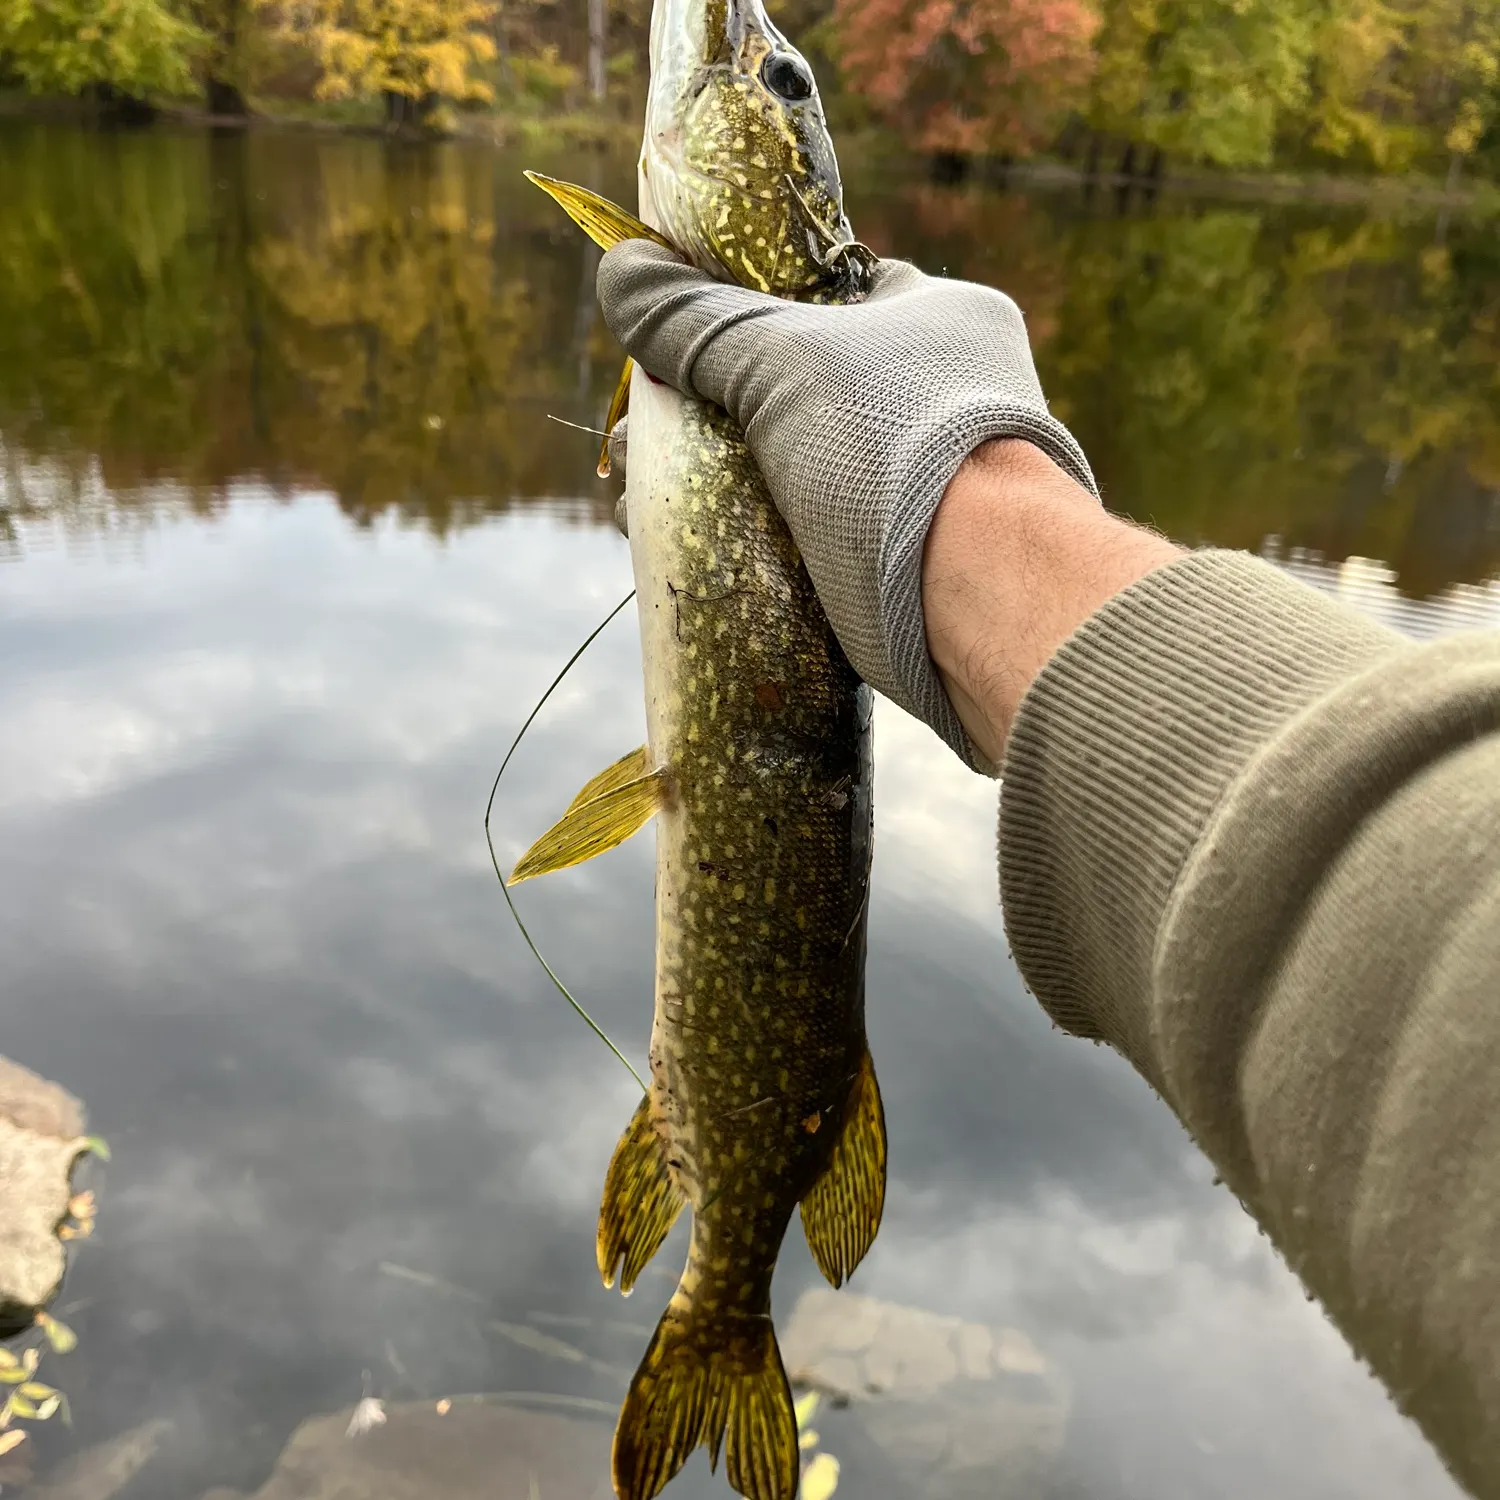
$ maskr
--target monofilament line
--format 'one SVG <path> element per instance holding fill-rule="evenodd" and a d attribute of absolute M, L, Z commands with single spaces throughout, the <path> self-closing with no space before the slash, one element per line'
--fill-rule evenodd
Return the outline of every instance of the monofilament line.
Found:
<path fill-rule="evenodd" d="M 491 831 L 491 815 L 501 778 L 526 732 L 554 691 L 584 652 L 635 596 L 632 589 L 610 612 L 573 653 L 530 712 L 505 755 L 493 781 L 484 816 L 484 832 L 493 866 L 509 909 L 526 943 L 554 985 L 574 1010 L 624 1065 L 643 1092 L 647 1089 L 644 1081 L 626 1056 L 573 995 L 540 952 L 525 925 L 509 892 L 494 846 Z"/>

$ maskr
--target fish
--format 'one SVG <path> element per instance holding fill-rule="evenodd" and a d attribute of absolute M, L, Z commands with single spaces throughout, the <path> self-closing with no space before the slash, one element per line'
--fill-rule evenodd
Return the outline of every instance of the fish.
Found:
<path fill-rule="evenodd" d="M 629 446 L 623 506 L 637 597 L 649 740 L 595 776 L 514 867 L 509 884 L 581 863 L 656 821 L 656 969 L 649 1086 L 608 1162 L 596 1242 L 601 1279 L 628 1294 L 686 1205 L 693 1215 L 686 1264 L 623 1401 L 613 1444 L 613 1484 L 619 1500 L 650 1500 L 701 1445 L 747 1500 L 792 1500 L 800 1482 L 796 1415 L 771 1316 L 771 1278 L 796 1208 L 813 1258 L 830 1284 L 843 1285 L 871 1247 L 883 1214 L 887 1150 L 883 1107 L 866 1036 L 864 980 L 872 824 L 871 696 L 841 651 L 743 436 L 729 416 L 629 368 L 610 411 L 629 405 Z M 655 0 L 646 124 L 638 169 L 639 217 L 580 187 L 531 174 L 601 246 L 640 236 L 670 246 L 713 276 L 793 299 L 844 303 L 864 296 L 875 258 L 854 239 L 812 69 L 769 19 L 760 0 Z"/>

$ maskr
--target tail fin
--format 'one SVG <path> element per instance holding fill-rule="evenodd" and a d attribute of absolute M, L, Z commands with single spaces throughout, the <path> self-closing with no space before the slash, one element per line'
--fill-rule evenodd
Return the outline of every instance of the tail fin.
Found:
<path fill-rule="evenodd" d="M 769 1315 L 702 1322 L 674 1296 L 630 1385 L 618 1422 L 613 1445 L 613 1481 L 619 1500 L 652 1500 L 675 1475 L 695 1448 L 707 1444 L 714 1467 L 723 1442 L 729 1483 L 748 1500 L 794 1500 L 799 1482 L 798 1438 L 792 1398 Z"/>

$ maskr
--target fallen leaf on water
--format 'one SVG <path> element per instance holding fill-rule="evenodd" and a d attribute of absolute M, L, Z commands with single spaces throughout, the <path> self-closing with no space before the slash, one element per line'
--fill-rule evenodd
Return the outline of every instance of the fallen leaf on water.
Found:
<path fill-rule="evenodd" d="M 356 1438 L 366 1433 L 375 1426 L 386 1424 L 387 1416 L 380 1398 L 364 1397 L 356 1404 L 346 1431 L 346 1437 Z"/>
<path fill-rule="evenodd" d="M 69 1353 L 76 1347 L 77 1338 L 74 1332 L 66 1325 L 44 1312 L 39 1312 L 36 1317 L 36 1322 L 43 1330 L 53 1349 L 60 1353 Z"/>
<path fill-rule="evenodd" d="M 800 1500 L 828 1500 L 836 1491 L 839 1479 L 840 1467 L 838 1460 L 828 1453 L 818 1453 L 801 1476 Z"/>
<path fill-rule="evenodd" d="M 27 1435 L 24 1430 L 17 1429 L 5 1432 L 0 1432 L 0 1456 L 10 1453 L 26 1440 Z"/>

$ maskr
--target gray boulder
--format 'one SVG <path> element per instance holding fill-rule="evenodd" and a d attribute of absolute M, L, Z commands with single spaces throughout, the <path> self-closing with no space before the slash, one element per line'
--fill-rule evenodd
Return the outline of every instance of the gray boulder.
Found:
<path fill-rule="evenodd" d="M 71 1172 L 76 1159 L 86 1150 L 84 1114 L 80 1103 L 61 1087 L 0 1056 L 0 1335 L 27 1322 L 56 1295 L 66 1266 L 65 1250 L 55 1231 L 66 1214 L 71 1192 Z"/>

